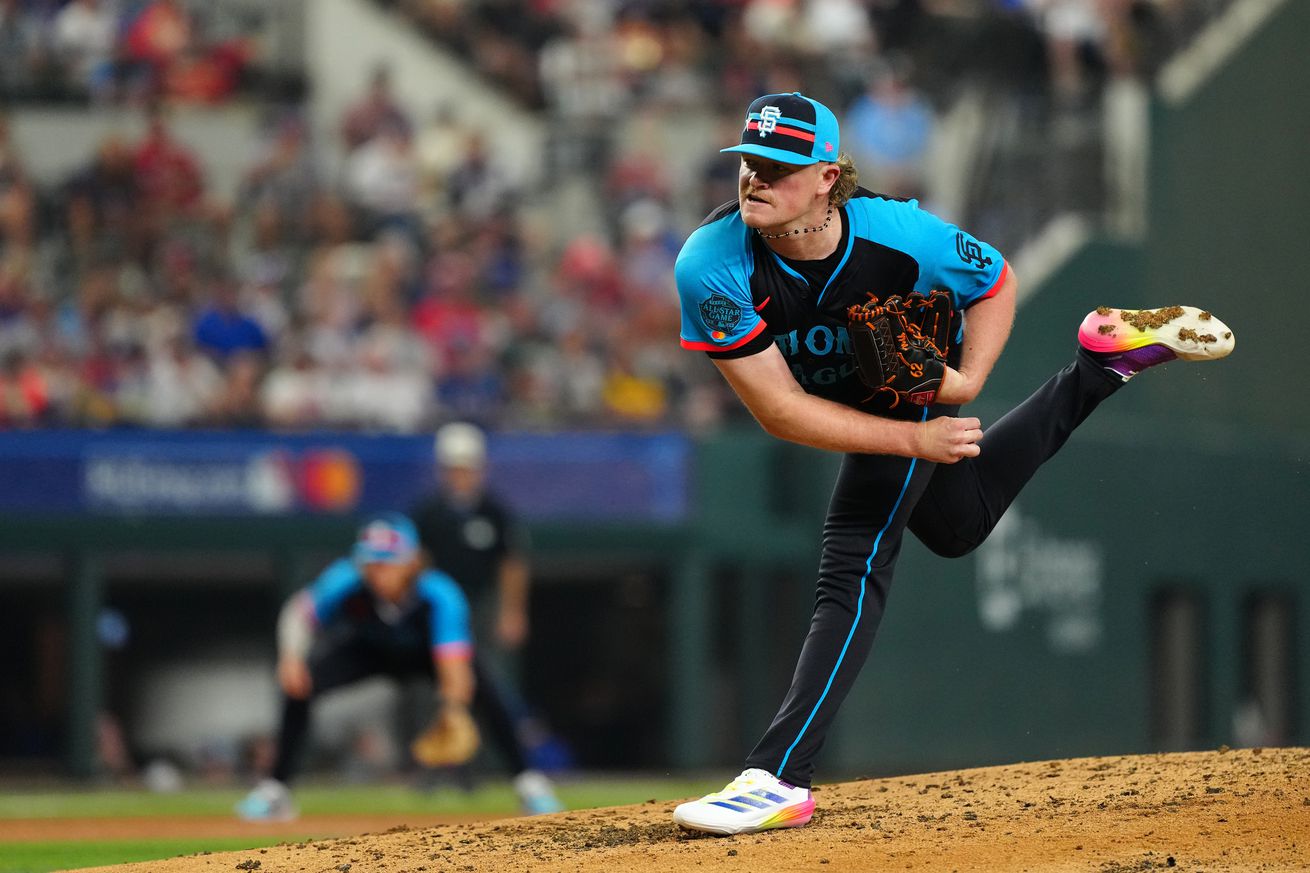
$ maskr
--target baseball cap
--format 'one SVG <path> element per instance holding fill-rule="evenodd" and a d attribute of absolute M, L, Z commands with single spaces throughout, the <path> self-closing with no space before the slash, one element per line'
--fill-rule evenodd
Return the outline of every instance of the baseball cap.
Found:
<path fill-rule="evenodd" d="M 437 431 L 434 443 L 434 450 L 437 463 L 444 467 L 482 467 L 486 458 L 486 440 L 481 430 L 475 425 L 463 422 L 454 422 L 443 426 Z"/>
<path fill-rule="evenodd" d="M 836 161 L 840 153 L 839 128 L 836 117 L 825 105 L 798 92 L 787 94 L 772 94 L 759 97 L 750 105 L 739 145 L 722 149 L 723 154 L 735 152 L 756 155 L 787 164 L 810 165 L 823 161 Z"/>
<path fill-rule="evenodd" d="M 370 520 L 359 530 L 352 557 L 357 564 L 378 563 L 407 563 L 418 553 L 419 539 L 416 527 L 409 518 L 399 513 L 386 513 Z"/>

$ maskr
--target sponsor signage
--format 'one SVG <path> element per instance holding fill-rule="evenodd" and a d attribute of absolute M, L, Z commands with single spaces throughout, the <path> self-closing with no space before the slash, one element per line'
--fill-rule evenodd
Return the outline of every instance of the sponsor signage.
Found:
<path fill-rule="evenodd" d="M 0 513 L 41 512 L 160 515 L 265 515 L 307 513 L 355 513 L 405 509 L 434 484 L 431 437 L 285 436 L 251 434 L 51 431 L 0 434 Z M 527 518 L 677 521 L 686 516 L 690 442 L 680 434 L 599 434 L 495 435 L 489 438 L 489 477 L 491 486 Z"/>

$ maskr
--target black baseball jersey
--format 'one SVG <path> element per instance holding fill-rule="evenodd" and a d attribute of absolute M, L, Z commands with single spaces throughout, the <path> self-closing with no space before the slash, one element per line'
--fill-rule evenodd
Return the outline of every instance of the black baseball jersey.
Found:
<path fill-rule="evenodd" d="M 675 273 L 682 307 L 682 346 L 718 357 L 739 357 L 756 354 L 776 342 L 804 391 L 870 412 L 901 417 L 922 415 L 921 408 L 905 405 L 891 412 L 884 394 L 873 395 L 859 378 L 847 328 L 847 308 L 875 296 L 944 290 L 952 295 L 954 336 L 960 337 L 963 309 L 999 290 L 1008 267 L 996 249 L 924 210 L 913 200 L 898 200 L 860 189 L 838 212 L 843 226 L 840 243 L 832 256 L 821 261 L 792 261 L 777 254 L 742 220 L 737 201 L 718 207 L 688 239 L 677 258 Z M 958 362 L 958 351 L 952 350 L 951 361 Z"/>
<path fill-rule="evenodd" d="M 527 548 L 526 535 L 507 508 L 491 495 L 484 494 L 472 505 L 462 506 L 440 491 L 420 501 L 409 514 L 417 526 L 422 544 L 429 554 L 433 566 L 449 574 L 470 593 L 477 596 L 497 583 L 499 566 L 506 557 L 524 553 Z"/>

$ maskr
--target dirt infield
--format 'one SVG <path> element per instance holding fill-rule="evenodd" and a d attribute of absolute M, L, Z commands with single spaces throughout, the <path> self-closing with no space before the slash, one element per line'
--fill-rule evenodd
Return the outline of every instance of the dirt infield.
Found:
<path fill-rule="evenodd" d="M 1055 761 L 820 786 L 816 818 L 804 829 L 725 838 L 684 835 L 670 823 L 671 805 L 661 803 L 474 824 L 456 824 L 97 869 L 117 873 L 212 873 L 229 870 L 257 870 L 261 873 L 324 873 L 482 871 L 589 871 L 650 873 L 689 870 L 784 871 L 1090 871 L 1116 873 L 1173 868 L 1182 871 L 1289 871 L 1310 869 L 1310 749 L 1267 749 Z"/>

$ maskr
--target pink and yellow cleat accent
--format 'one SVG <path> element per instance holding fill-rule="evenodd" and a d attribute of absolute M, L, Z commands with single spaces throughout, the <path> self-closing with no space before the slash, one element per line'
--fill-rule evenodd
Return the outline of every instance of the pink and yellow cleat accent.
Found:
<path fill-rule="evenodd" d="M 761 769 L 748 769 L 731 782 L 725 789 L 679 805 L 674 812 L 674 821 L 683 828 L 721 835 L 752 833 L 775 828 L 798 827 L 807 824 L 813 815 L 815 804 L 810 789 L 791 785 Z"/>
<path fill-rule="evenodd" d="M 1207 311 L 1187 306 L 1171 306 L 1158 309 L 1134 310 L 1099 307 L 1085 317 L 1078 331 L 1078 342 L 1107 369 L 1126 381 L 1143 369 L 1177 359 L 1196 361 L 1220 359 L 1231 353 L 1236 345 L 1232 330 Z"/>

